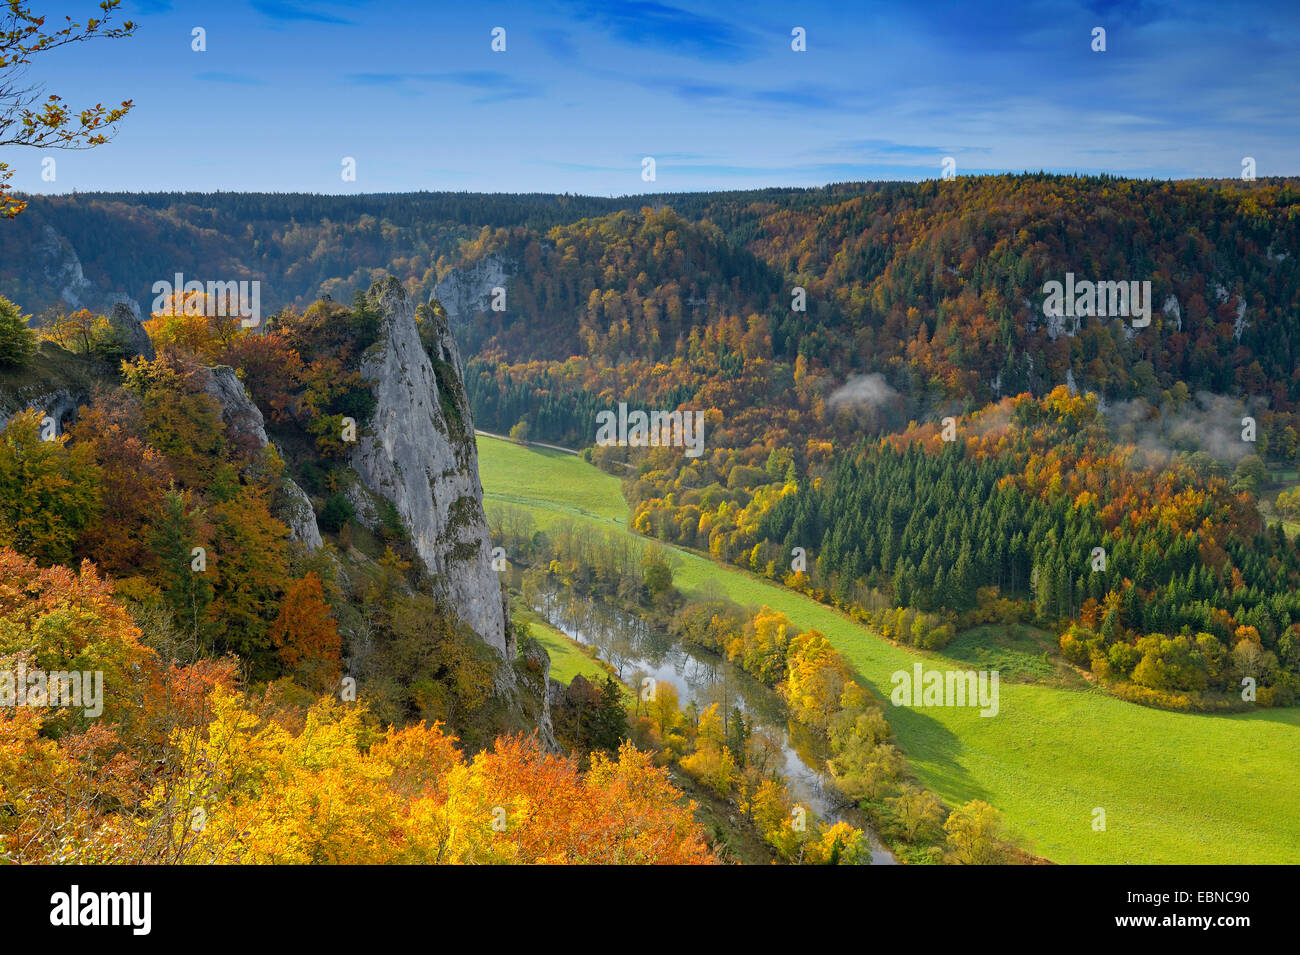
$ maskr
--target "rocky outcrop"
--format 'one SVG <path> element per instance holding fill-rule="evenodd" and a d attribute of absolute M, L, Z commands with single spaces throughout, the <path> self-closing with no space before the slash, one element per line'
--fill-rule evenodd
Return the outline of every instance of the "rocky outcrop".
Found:
<path fill-rule="evenodd" d="M 229 434 L 236 444 L 256 449 L 264 447 L 268 442 L 263 415 L 248 395 L 233 368 L 226 366 L 211 367 L 203 390 L 218 401 L 222 409 L 222 418 Z"/>
<path fill-rule="evenodd" d="M 234 369 L 227 366 L 216 366 L 209 369 L 203 390 L 217 400 L 221 407 L 223 422 L 233 443 L 242 450 L 250 453 L 259 451 L 269 443 L 262 413 L 248 395 Z M 320 548 L 323 542 L 310 498 L 296 483 L 285 476 L 274 504 L 275 516 L 289 527 L 292 539 L 312 553 Z"/>
<path fill-rule="evenodd" d="M 45 279 L 56 289 L 61 300 L 68 306 L 74 309 L 84 307 L 93 295 L 94 287 L 85 277 L 79 258 L 73 246 L 51 226 L 46 223 L 41 232 L 41 238 L 34 246 L 33 250 L 40 265 Z"/>
<path fill-rule="evenodd" d="M 29 389 L 25 395 L 4 395 L 0 403 L 0 432 L 4 429 L 13 414 L 23 411 L 29 407 L 41 413 L 42 417 L 51 417 L 55 423 L 55 434 L 62 434 L 76 419 L 78 410 L 88 399 L 87 392 L 74 392 L 66 388 L 59 388 L 54 390 Z"/>
<path fill-rule="evenodd" d="M 555 739 L 552 714 L 552 684 L 559 684 L 551 676 L 551 663 L 549 654 L 536 638 L 529 638 L 520 646 L 519 673 L 519 682 L 527 693 L 529 700 L 535 700 L 540 706 L 525 714 L 529 725 L 535 725 L 544 744 L 554 751 L 562 751 Z"/>
<path fill-rule="evenodd" d="M 1182 327 L 1181 307 L 1177 297 L 1171 293 L 1167 295 L 1162 307 L 1162 313 L 1173 320 L 1175 324 L 1176 330 L 1181 331 Z"/>
<path fill-rule="evenodd" d="M 498 287 L 505 288 L 516 270 L 515 262 L 494 252 L 471 264 L 451 270 L 435 287 L 434 295 L 446 310 L 451 328 L 459 330 L 466 328 L 477 314 L 489 311 L 491 307 L 492 290 Z"/>
<path fill-rule="evenodd" d="M 1221 283 L 1214 282 L 1214 291 L 1216 302 L 1220 304 L 1226 303 L 1236 297 L 1236 315 L 1234 323 L 1233 336 L 1234 340 L 1239 342 L 1243 333 L 1249 325 L 1245 318 L 1247 306 L 1244 297 L 1238 293 L 1233 293 Z"/>
<path fill-rule="evenodd" d="M 510 660 L 515 653 L 500 581 L 491 564 L 489 535 L 484 514 L 472 419 L 462 380 L 463 366 L 450 329 L 437 315 L 424 314 L 424 321 L 434 323 L 422 337 L 411 298 L 392 276 L 370 288 L 368 299 L 383 315 L 379 338 L 362 363 L 361 374 L 371 382 L 376 406 L 349 459 L 367 492 L 392 502 L 419 556 L 448 606 L 490 645 Z"/>
<path fill-rule="evenodd" d="M 62 434 L 77 418 L 79 408 L 87 403 L 93 390 L 102 383 L 102 366 L 99 362 L 69 353 L 50 342 L 40 342 L 30 360 L 22 367 L 0 367 L 0 431 L 14 414 L 30 408 L 54 419 L 57 433 Z"/>
<path fill-rule="evenodd" d="M 302 488 L 290 479 L 285 478 L 282 484 L 280 496 L 276 503 L 277 516 L 289 527 L 292 538 L 304 546 L 312 554 L 324 544 L 310 499 Z"/>
<path fill-rule="evenodd" d="M 152 361 L 155 357 L 155 351 L 151 341 L 142 323 L 137 307 L 133 302 L 119 301 L 114 304 L 109 317 L 111 324 L 121 332 L 132 357 L 140 356 Z"/>

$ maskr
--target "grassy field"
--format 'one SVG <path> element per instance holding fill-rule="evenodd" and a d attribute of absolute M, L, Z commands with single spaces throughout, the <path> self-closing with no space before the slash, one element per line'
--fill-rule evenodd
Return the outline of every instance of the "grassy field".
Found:
<path fill-rule="evenodd" d="M 547 650 L 551 660 L 550 677 L 568 685 L 578 673 L 595 683 L 602 683 L 608 672 L 599 661 L 585 653 L 581 645 L 548 623 L 538 614 L 525 608 L 514 612 L 514 617 L 527 622 L 533 635 Z"/>
<path fill-rule="evenodd" d="M 1300 855 L 1300 708 L 1221 716 L 1168 713 L 1123 702 L 1091 688 L 1008 680 L 1001 682 L 999 715 L 983 719 L 974 708 L 888 709 L 888 717 L 915 773 L 950 804 L 981 797 L 1001 809 L 1013 836 L 1034 853 L 1062 863 L 1296 863 Z M 745 605 L 766 604 L 787 614 L 801 628 L 814 627 L 826 634 L 881 697 L 888 697 L 891 673 L 923 660 L 928 669 L 1013 664 L 1023 678 L 1034 676 L 1042 637 L 1028 627 L 1004 640 L 973 631 L 952 644 L 953 657 L 895 646 L 839 612 L 739 569 L 718 565 L 695 553 L 676 549 L 675 582 L 689 594 L 711 589 Z M 558 518 L 574 517 L 626 530 L 627 511 L 617 480 L 577 458 L 481 437 L 478 442 L 487 506 L 506 502 L 529 510 L 543 528 Z M 1092 830 L 1095 807 L 1106 810 L 1106 832 Z"/>
<path fill-rule="evenodd" d="M 959 662 L 969 669 L 999 671 L 1001 681 L 1032 682 L 1079 688 L 1086 687 L 1086 680 L 1073 668 L 1061 660 L 1055 637 L 1047 632 L 1025 624 L 1012 625 L 986 624 L 964 631 L 942 652 L 945 657 Z"/>
<path fill-rule="evenodd" d="M 506 440 L 481 435 L 477 438 L 482 482 L 489 501 L 522 506 L 535 512 L 541 509 L 546 515 L 565 514 L 626 527 L 628 509 L 621 495 L 619 480 L 573 455 L 544 448 L 523 447 Z"/>

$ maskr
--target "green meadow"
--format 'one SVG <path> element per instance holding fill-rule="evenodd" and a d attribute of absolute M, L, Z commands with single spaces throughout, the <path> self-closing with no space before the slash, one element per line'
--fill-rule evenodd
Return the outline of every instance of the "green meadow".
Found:
<path fill-rule="evenodd" d="M 893 673 L 921 661 L 928 668 L 983 668 L 1013 664 L 1010 677 L 1000 683 L 999 713 L 984 719 L 974 707 L 887 708 L 887 714 L 914 773 L 951 805 L 980 797 L 1003 811 L 1010 834 L 1030 851 L 1059 863 L 1300 863 L 1300 708 L 1229 715 L 1175 714 L 1124 702 L 1036 665 L 1031 627 L 999 641 L 986 632 L 964 635 L 950 646 L 953 657 L 896 646 L 841 613 L 769 581 L 675 547 L 675 583 L 687 594 L 716 591 L 743 605 L 766 604 L 785 613 L 798 627 L 820 629 L 855 667 L 863 683 L 887 700 Z M 574 518 L 627 531 L 627 510 L 618 479 L 571 455 L 480 436 L 478 444 L 487 508 L 506 503 L 530 511 L 542 528 L 559 519 Z M 1095 831 L 1096 810 L 1104 810 L 1105 831 Z"/>
<path fill-rule="evenodd" d="M 531 633 L 547 650 L 551 661 L 550 677 L 567 685 L 579 674 L 597 684 L 603 683 L 608 672 L 598 660 L 584 652 L 582 645 L 551 625 L 532 610 L 514 612 L 515 619 L 527 622 Z"/>

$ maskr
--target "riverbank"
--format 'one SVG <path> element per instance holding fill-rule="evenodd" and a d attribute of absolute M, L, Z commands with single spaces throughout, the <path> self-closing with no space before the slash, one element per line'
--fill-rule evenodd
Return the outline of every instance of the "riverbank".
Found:
<path fill-rule="evenodd" d="M 828 752 L 819 732 L 791 721 L 785 705 L 778 695 L 738 667 L 713 653 L 682 645 L 659 628 L 634 615 L 581 596 L 554 592 L 539 595 L 533 610 L 571 640 L 596 649 L 598 658 L 612 665 L 619 680 L 632 687 L 640 687 L 645 679 L 674 685 L 680 706 L 704 707 L 716 703 L 726 715 L 738 710 L 750 726 L 769 733 L 780 747 L 780 773 L 796 802 L 830 823 L 843 822 L 862 830 L 870 843 L 872 864 L 897 864 L 898 860 L 873 828 L 869 819 L 838 791 L 824 765 Z"/>

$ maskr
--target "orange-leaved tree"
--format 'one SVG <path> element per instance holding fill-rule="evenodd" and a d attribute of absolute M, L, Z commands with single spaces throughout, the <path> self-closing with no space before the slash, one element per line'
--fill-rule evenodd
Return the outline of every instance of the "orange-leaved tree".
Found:
<path fill-rule="evenodd" d="M 282 662 L 288 670 L 296 672 L 305 684 L 318 691 L 323 691 L 337 684 L 341 673 L 341 638 L 329 605 L 325 598 L 321 580 L 315 572 L 309 572 L 306 576 L 289 584 L 282 600 L 279 613 L 270 628 L 270 636 Z"/>

